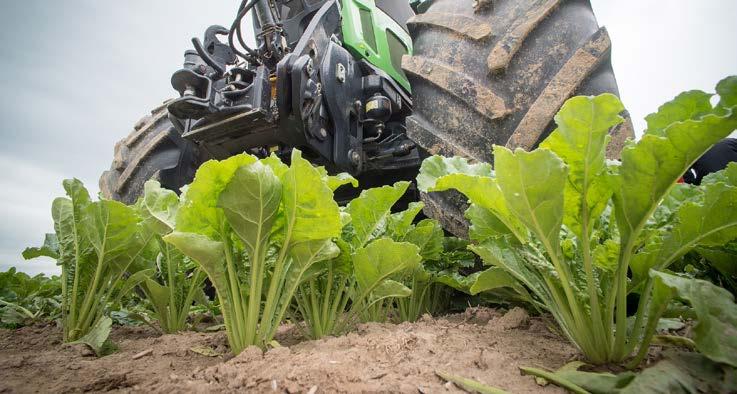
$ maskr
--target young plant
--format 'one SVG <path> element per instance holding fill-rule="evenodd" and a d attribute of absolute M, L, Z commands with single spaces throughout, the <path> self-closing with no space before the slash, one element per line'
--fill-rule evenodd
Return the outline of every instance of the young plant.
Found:
<path fill-rule="evenodd" d="M 336 257 L 340 251 L 332 240 L 339 236 L 342 227 L 338 205 L 334 200 L 330 184 L 338 181 L 313 166 L 294 149 L 289 167 L 274 156 L 261 160 L 246 154 L 235 156 L 223 161 L 209 161 L 200 167 L 193 182 L 182 196 L 183 201 L 176 216 L 176 231 L 164 237 L 166 241 L 197 262 L 207 274 L 217 292 L 231 349 L 236 354 L 252 344 L 263 347 L 272 341 L 277 329 L 289 307 L 296 289 L 315 268 L 316 263 Z"/>
<path fill-rule="evenodd" d="M 64 342 L 72 342 L 82 339 L 86 342 L 99 343 L 104 341 L 110 329 L 110 318 L 106 315 L 108 305 L 117 303 L 120 297 L 130 291 L 145 277 L 143 272 L 137 272 L 134 268 L 148 241 L 142 238 L 140 232 L 140 218 L 134 209 L 116 201 L 103 200 L 92 202 L 87 191 L 79 180 L 64 180 L 63 185 L 68 197 L 55 199 L 52 206 L 55 234 L 58 241 L 58 252 L 49 242 L 42 248 L 27 250 L 26 258 L 45 256 L 55 258 L 61 267 L 61 318 Z M 82 338 L 88 336 L 97 339 L 92 341 Z"/>
<path fill-rule="evenodd" d="M 54 276 L 49 278 L 42 274 L 31 277 L 23 272 L 18 272 L 14 267 L 0 274 L 0 327 L 13 328 L 33 323 L 39 321 L 49 321 L 58 318 L 60 314 L 61 284 L 59 277 Z"/>
<path fill-rule="evenodd" d="M 173 333 L 185 330 L 190 310 L 196 298 L 201 298 L 206 274 L 198 265 L 162 238 L 174 231 L 179 205 L 179 198 L 175 192 L 161 188 L 157 181 L 149 181 L 145 184 L 144 197 L 136 204 L 144 221 L 144 230 L 152 241 L 144 256 L 147 268 L 154 273 L 141 282 L 139 286 L 150 303 L 154 318 L 165 333 Z"/>
<path fill-rule="evenodd" d="M 338 257 L 319 264 L 315 272 L 298 290 L 296 298 L 296 309 L 302 317 L 312 338 L 319 338 L 326 335 L 336 335 L 342 333 L 359 319 L 366 321 L 382 321 L 386 319 L 394 299 L 411 296 L 412 291 L 398 281 L 403 274 L 417 269 L 420 263 L 419 246 L 406 242 L 398 242 L 386 237 L 387 229 L 397 225 L 397 214 L 392 215 L 391 209 L 407 190 L 409 182 L 399 182 L 394 185 L 364 190 L 361 195 L 348 204 L 343 213 L 343 226 L 341 238 L 336 242 L 342 251 Z M 409 228 L 418 208 L 407 222 Z"/>
<path fill-rule="evenodd" d="M 424 314 L 434 314 L 440 310 L 444 300 L 441 296 L 449 296 L 444 291 L 447 287 L 437 281 L 438 272 L 435 267 L 439 265 L 444 246 L 444 233 L 440 224 L 436 220 L 425 219 L 415 225 L 411 225 L 407 230 L 393 231 L 391 235 L 393 239 L 404 242 L 408 242 L 418 247 L 422 262 L 414 269 L 403 274 L 399 281 L 412 291 L 410 296 L 395 299 L 396 320 L 413 322 L 417 320 Z M 416 206 L 411 206 L 409 212 L 423 208 L 419 202 Z"/>
<path fill-rule="evenodd" d="M 720 244 L 737 237 L 737 182 L 724 174 L 689 196 L 669 202 L 677 210 L 674 221 L 665 229 L 654 215 L 682 174 L 709 148 L 737 128 L 737 77 L 722 81 L 716 88 L 722 99 L 714 108 L 710 102 L 712 95 L 697 91 L 684 93 L 648 117 L 648 129 L 638 143 L 629 142 L 623 151 L 621 165 L 607 162 L 605 156 L 609 130 L 620 123 L 623 106 L 615 96 L 607 94 L 596 97 L 576 97 L 567 102 L 556 117 L 558 127 L 535 151 L 509 150 L 500 146 L 494 146 L 494 173 L 487 164 L 472 164 L 460 158 L 448 159 L 433 156 L 424 162 L 418 182 L 423 191 L 458 190 L 468 197 L 472 205 L 467 213 L 475 233 L 473 249 L 488 264 L 502 269 L 526 286 L 557 321 L 563 333 L 594 363 L 621 362 L 635 354 L 629 366 L 635 366 L 646 354 L 657 323 L 668 303 L 667 298 L 657 296 L 656 278 L 674 261 L 696 246 Z M 627 311 L 627 296 L 632 290 L 641 293 L 636 315 L 630 321 Z"/>

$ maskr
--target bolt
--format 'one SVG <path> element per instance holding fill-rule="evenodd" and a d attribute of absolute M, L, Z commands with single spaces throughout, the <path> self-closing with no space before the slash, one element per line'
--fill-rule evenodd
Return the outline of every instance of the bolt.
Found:
<path fill-rule="evenodd" d="M 319 132 L 322 139 L 326 138 L 327 137 L 327 133 L 326 129 L 322 128 L 321 128 Z"/>
<path fill-rule="evenodd" d="M 353 150 L 352 149 L 349 153 L 349 157 L 353 165 L 357 166 L 359 165 L 361 160 L 361 156 L 357 151 Z"/>
<path fill-rule="evenodd" d="M 336 67 L 336 77 L 339 83 L 344 83 L 346 79 L 346 71 L 345 67 L 342 63 L 338 63 Z"/>
<path fill-rule="evenodd" d="M 308 74 L 312 74 L 314 70 L 313 62 L 312 59 L 309 59 L 306 66 L 306 70 Z"/>

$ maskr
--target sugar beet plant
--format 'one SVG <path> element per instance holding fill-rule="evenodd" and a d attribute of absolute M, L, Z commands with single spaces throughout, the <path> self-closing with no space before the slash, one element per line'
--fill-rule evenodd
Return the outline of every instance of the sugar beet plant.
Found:
<path fill-rule="evenodd" d="M 723 315 L 725 308 L 706 308 L 708 295 L 730 298 L 728 293 L 708 290 L 701 282 L 692 284 L 662 271 L 694 247 L 720 245 L 737 237 L 737 178 L 734 174 L 735 167 L 712 178 L 701 187 L 684 193 L 674 186 L 687 169 L 715 143 L 737 129 L 737 78 L 733 77 L 720 82 L 717 88 L 721 101 L 714 107 L 711 103 L 712 95 L 698 91 L 685 92 L 648 117 L 648 128 L 638 143 L 629 141 L 622 152 L 621 164 L 606 161 L 605 154 L 609 130 L 621 122 L 622 103 L 614 96 L 577 97 L 568 101 L 556 117 L 558 127 L 535 151 L 510 150 L 500 146 L 494 146 L 494 171 L 488 164 L 472 164 L 461 158 L 430 157 L 423 165 L 418 182 L 423 191 L 458 190 L 469 198 L 472 207 L 467 213 L 475 241 L 471 248 L 488 264 L 504 270 L 528 288 L 538 302 L 554 316 L 564 334 L 594 363 L 621 362 L 634 355 L 629 366 L 634 366 L 645 356 L 659 319 L 671 299 L 677 295 L 702 307 L 694 339 L 699 350 L 717 360 L 728 359 L 737 347 L 734 339 L 718 345 L 709 341 L 711 330 L 725 330 L 737 317 Z M 632 291 L 641 294 L 635 316 L 627 316 L 627 297 Z M 662 223 L 659 211 L 666 202 L 673 211 L 672 219 Z"/>
<path fill-rule="evenodd" d="M 111 321 L 106 314 L 108 305 L 117 303 L 122 295 L 132 290 L 145 277 L 136 264 L 149 241 L 140 236 L 140 219 L 134 208 L 115 201 L 103 200 L 93 202 L 80 180 L 64 180 L 63 185 L 68 197 L 61 197 L 54 200 L 52 206 L 56 242 L 48 242 L 54 236 L 47 236 L 47 242 L 42 248 L 28 249 L 24 255 L 28 258 L 43 256 L 55 258 L 61 267 L 61 318 L 64 342 L 81 340 L 89 343 L 97 351 L 109 332 Z M 84 337 L 90 335 L 89 340 Z"/>
<path fill-rule="evenodd" d="M 302 158 L 300 151 L 294 150 L 289 167 L 274 156 L 261 160 L 246 154 L 235 156 L 223 161 L 210 161 L 200 167 L 193 182 L 183 194 L 176 221 L 176 231 L 163 238 L 197 262 L 208 275 L 217 292 L 231 349 L 236 354 L 251 345 L 265 347 L 273 338 L 289 307 L 296 289 L 311 273 L 319 262 L 336 257 L 340 251 L 333 241 L 340 233 L 342 225 L 339 209 L 333 198 L 332 187 L 345 181 L 344 177 L 331 177 Z"/>
<path fill-rule="evenodd" d="M 402 273 L 417 269 L 421 259 L 418 246 L 405 242 L 398 242 L 385 236 L 388 224 L 393 217 L 391 209 L 408 188 L 409 182 L 399 182 L 394 185 L 365 190 L 345 208 L 342 214 L 343 224 L 341 236 L 337 241 L 341 251 L 337 257 L 318 264 L 312 273 L 298 289 L 296 296 L 296 310 L 303 319 L 308 329 L 308 335 L 314 338 L 342 333 L 359 319 L 376 321 L 385 319 L 392 300 L 408 296 L 413 292 L 397 280 Z M 407 224 L 411 225 L 412 217 Z"/>
<path fill-rule="evenodd" d="M 162 239 L 174 230 L 180 201 L 176 193 L 162 188 L 158 182 L 150 181 L 145 184 L 144 195 L 136 205 L 143 221 L 142 232 L 145 238 L 152 240 L 142 255 L 142 263 L 150 274 L 143 279 L 139 285 L 151 307 L 153 317 L 158 323 L 161 330 L 167 333 L 174 333 L 185 329 L 192 305 L 195 299 L 203 299 L 203 287 L 206 276 L 205 272 L 193 261 L 172 245 Z"/>

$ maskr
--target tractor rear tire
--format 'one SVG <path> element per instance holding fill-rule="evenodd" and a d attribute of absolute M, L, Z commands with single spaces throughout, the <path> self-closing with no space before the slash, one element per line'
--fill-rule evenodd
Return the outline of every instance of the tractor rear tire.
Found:
<path fill-rule="evenodd" d="M 197 145 L 189 141 L 183 139 L 169 118 L 165 103 L 137 122 L 130 135 L 117 143 L 114 149 L 114 157 L 110 170 L 103 172 L 99 182 L 100 191 L 105 198 L 112 199 L 129 204 L 134 203 L 143 194 L 144 183 L 151 179 L 159 181 L 163 187 L 177 192 L 192 181 L 196 171 L 202 161 Z"/>
<path fill-rule="evenodd" d="M 555 128 L 553 118 L 567 98 L 576 95 L 595 95 L 607 92 L 619 95 L 610 59 L 611 43 L 606 29 L 599 27 L 588 0 L 435 0 L 426 12 L 415 16 L 408 23 L 414 46 L 413 55 L 404 57 L 402 65 L 413 89 L 413 114 L 407 121 L 408 135 L 429 154 L 458 155 L 477 161 L 492 162 L 491 145 L 496 144 L 514 148 L 533 149 Z M 458 192 L 422 194 L 426 214 L 441 221 L 447 230 L 459 236 L 467 235 L 467 223 L 463 216 L 467 203 Z M 626 113 L 627 122 L 613 131 L 608 156 L 613 159 L 618 156 L 627 137 L 633 136 L 631 123 Z"/>

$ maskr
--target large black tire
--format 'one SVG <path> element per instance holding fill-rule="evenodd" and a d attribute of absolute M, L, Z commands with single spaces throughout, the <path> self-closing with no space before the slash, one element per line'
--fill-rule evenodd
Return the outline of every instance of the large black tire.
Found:
<path fill-rule="evenodd" d="M 496 144 L 516 148 L 533 149 L 554 129 L 553 118 L 566 99 L 574 95 L 593 95 L 608 92 L 619 94 L 610 59 L 611 42 L 605 28 L 600 29 L 588 0 L 435 0 L 426 13 L 416 15 L 408 22 L 414 45 L 413 55 L 404 57 L 402 65 L 411 83 L 414 103 L 413 114 L 408 120 L 408 135 L 430 154 L 457 155 L 480 161 L 492 162 L 491 145 Z M 441 221 L 446 229 L 461 237 L 467 234 L 467 225 L 464 219 L 465 199 L 456 193 L 431 193 L 423 196 L 426 214 Z M 617 157 L 626 137 L 633 135 L 630 121 L 614 131 L 609 156 Z"/>
<path fill-rule="evenodd" d="M 129 204 L 134 203 L 142 193 L 145 182 L 151 179 L 157 180 L 167 189 L 179 191 L 181 187 L 191 182 L 199 165 L 202 161 L 197 146 L 193 143 L 183 139 L 170 120 L 165 104 L 154 109 L 151 114 L 138 121 L 129 136 L 118 142 L 114 149 L 114 158 L 110 170 L 103 172 L 99 182 L 100 189 L 104 197 L 117 200 Z"/>

